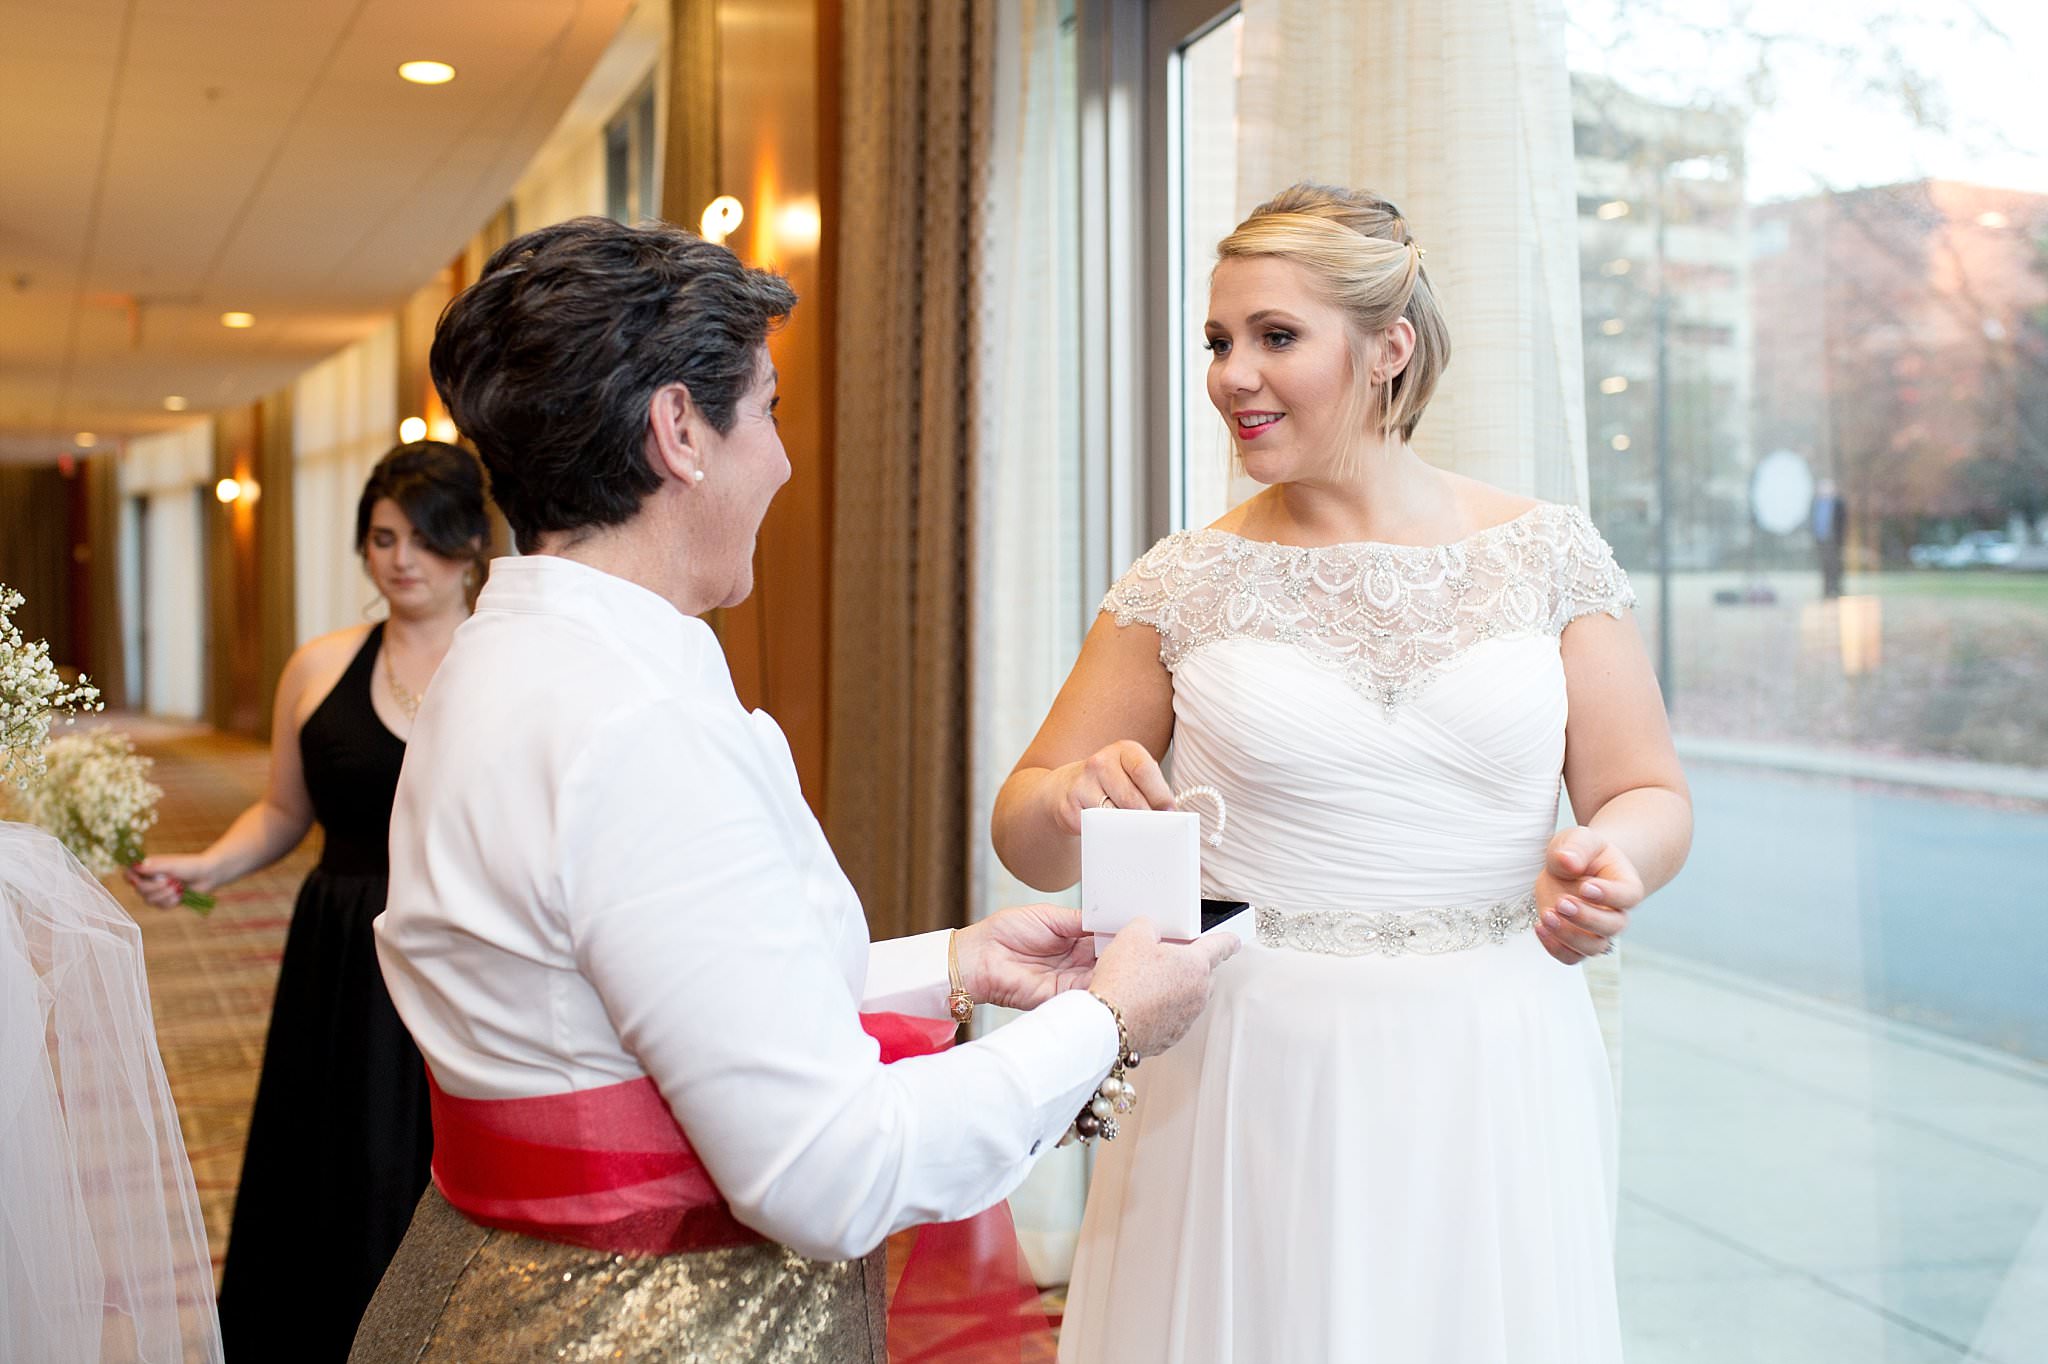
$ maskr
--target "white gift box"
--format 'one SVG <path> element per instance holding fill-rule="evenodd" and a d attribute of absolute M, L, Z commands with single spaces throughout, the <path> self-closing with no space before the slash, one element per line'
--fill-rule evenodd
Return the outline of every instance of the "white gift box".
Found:
<path fill-rule="evenodd" d="M 1082 876 L 1081 892 L 1083 928 L 1098 935 L 1098 945 L 1140 916 L 1152 918 L 1164 940 L 1192 941 L 1201 933 L 1201 826 L 1198 814 L 1185 811 L 1141 811 L 1102 807 L 1081 813 Z"/>

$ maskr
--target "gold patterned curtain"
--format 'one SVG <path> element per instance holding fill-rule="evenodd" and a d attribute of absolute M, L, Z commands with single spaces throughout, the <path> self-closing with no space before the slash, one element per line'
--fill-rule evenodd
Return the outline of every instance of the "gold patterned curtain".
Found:
<path fill-rule="evenodd" d="M 847 0 L 843 11 L 844 61 L 835 423 L 833 550 L 826 820 L 832 844 L 862 897 L 875 936 L 894 936 L 964 923 L 969 907 L 969 665 L 973 391 L 980 358 L 973 292 L 985 226 L 994 42 L 994 5 L 983 0 Z"/>

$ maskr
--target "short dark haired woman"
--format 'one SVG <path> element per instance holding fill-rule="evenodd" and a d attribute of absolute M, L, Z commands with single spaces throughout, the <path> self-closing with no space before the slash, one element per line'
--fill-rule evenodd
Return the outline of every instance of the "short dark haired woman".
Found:
<path fill-rule="evenodd" d="M 426 1056 L 434 1086 L 435 1180 L 357 1338 L 357 1362 L 622 1356 L 646 1360 L 880 1360 L 881 1241 L 902 1226 L 965 1217 L 1003 1198 L 1068 1129 L 1108 1128 L 1125 1056 L 1160 1051 L 1187 1029 L 1233 939 L 1170 946 L 1134 927 L 1097 958 L 1075 912 L 1048 906 L 1006 910 L 969 928 L 871 944 L 859 901 L 805 803 L 785 739 L 771 718 L 743 708 L 703 611 L 747 597 L 756 531 L 791 467 L 776 430 L 768 332 L 795 303 L 787 284 L 682 231 L 585 219 L 533 232 L 501 249 L 443 316 L 431 356 L 435 379 L 457 423 L 477 444 L 525 556 L 499 561 L 424 710 L 393 813 L 391 902 L 377 935 L 392 996 Z M 890 1038 L 939 1030 L 978 1000 L 1032 1011 L 982 1041 L 885 1065 Z"/>

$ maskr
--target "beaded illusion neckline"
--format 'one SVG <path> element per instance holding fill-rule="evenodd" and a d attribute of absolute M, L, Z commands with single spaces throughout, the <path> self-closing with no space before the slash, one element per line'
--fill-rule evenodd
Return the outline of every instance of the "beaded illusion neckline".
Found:
<path fill-rule="evenodd" d="M 1102 603 L 1121 627 L 1141 622 L 1159 631 L 1161 660 L 1170 671 L 1202 648 L 1231 639 L 1285 644 L 1334 671 L 1391 717 L 1399 707 L 1484 640 L 1560 634 L 1572 618 L 1595 609 L 1619 616 L 1635 601 L 1627 580 L 1589 520 L 1576 508 L 1541 502 L 1515 518 L 1443 545 L 1409 546 L 1364 542 L 1318 547 L 1280 545 L 1213 530 L 1177 532 L 1153 547 L 1111 590 Z"/>

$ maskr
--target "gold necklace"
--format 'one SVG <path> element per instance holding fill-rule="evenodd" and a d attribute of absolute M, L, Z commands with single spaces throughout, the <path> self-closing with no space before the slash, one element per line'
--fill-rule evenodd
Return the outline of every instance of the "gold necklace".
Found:
<path fill-rule="evenodd" d="M 392 654 L 387 642 L 382 651 L 389 690 L 393 699 L 410 722 L 415 720 L 422 700 L 422 695 L 417 695 L 405 687 L 398 678 L 392 659 Z"/>

